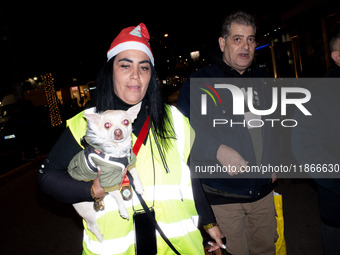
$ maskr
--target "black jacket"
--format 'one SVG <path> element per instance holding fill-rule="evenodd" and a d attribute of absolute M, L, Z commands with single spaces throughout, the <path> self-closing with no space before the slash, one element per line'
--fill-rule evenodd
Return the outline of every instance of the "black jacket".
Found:
<path fill-rule="evenodd" d="M 340 66 L 336 65 L 334 65 L 334 66 L 326 75 L 326 77 L 333 78 L 339 78 L 340 76 Z"/>
<path fill-rule="evenodd" d="M 196 137 L 191 156 L 191 168 L 193 171 L 195 164 L 200 164 L 204 161 L 207 165 L 212 164 L 219 164 L 216 158 L 217 149 L 222 143 L 234 149 L 251 165 L 256 165 L 255 152 L 252 144 L 252 140 L 248 128 L 241 125 L 232 127 L 228 126 L 214 130 L 214 135 L 206 129 L 204 124 L 195 118 L 191 118 L 191 124 L 195 130 Z M 211 204 L 217 204 L 237 202 L 250 202 L 255 201 L 265 196 L 272 191 L 273 186 L 269 175 L 264 178 L 253 178 L 243 179 L 231 177 L 227 174 L 229 178 L 207 178 L 201 179 L 203 186 L 215 189 L 232 195 L 225 195 L 221 196 L 207 192 L 207 196 Z M 217 64 L 208 66 L 194 73 L 190 78 L 234 78 L 239 81 L 246 80 L 237 78 L 259 78 L 267 76 L 265 72 L 253 66 L 250 67 L 241 75 L 223 62 Z M 262 164 L 267 165 L 276 165 L 278 160 L 278 152 L 273 128 L 265 126 L 262 129 L 262 139 L 263 145 L 262 160 Z M 179 96 L 177 106 L 183 114 L 190 118 L 190 113 L 194 116 L 200 110 L 193 107 L 190 111 L 190 79 L 182 84 Z M 260 105 L 257 109 L 267 109 L 272 105 L 268 100 L 267 94 L 271 91 L 262 83 L 255 80 L 246 86 L 252 87 L 258 92 L 260 99 Z M 231 118 L 237 121 L 241 122 L 245 119 L 243 115 L 233 115 L 232 111 L 228 110 L 233 108 L 231 92 L 223 100 L 223 106 L 226 112 L 223 117 L 227 119 Z M 215 112 L 208 117 L 211 119 L 222 117 Z"/>

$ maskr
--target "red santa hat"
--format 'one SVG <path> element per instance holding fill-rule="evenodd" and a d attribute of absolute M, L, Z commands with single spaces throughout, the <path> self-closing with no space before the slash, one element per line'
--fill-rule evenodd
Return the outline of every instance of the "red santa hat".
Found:
<path fill-rule="evenodd" d="M 128 27 L 122 30 L 118 35 L 113 41 L 107 54 L 108 61 L 113 57 L 123 51 L 131 49 L 134 50 L 138 50 L 142 51 L 147 54 L 153 66 L 154 64 L 154 59 L 149 43 L 150 36 L 145 24 L 141 23 L 135 27 Z"/>

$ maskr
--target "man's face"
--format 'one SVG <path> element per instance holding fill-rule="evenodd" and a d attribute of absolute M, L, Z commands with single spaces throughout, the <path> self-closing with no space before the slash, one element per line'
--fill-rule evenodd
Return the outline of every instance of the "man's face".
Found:
<path fill-rule="evenodd" d="M 256 44 L 255 37 L 255 32 L 252 26 L 243 25 L 235 23 L 231 23 L 231 34 L 224 38 L 220 37 L 219 42 L 220 48 L 223 53 L 223 60 L 226 64 L 230 66 L 236 70 L 241 74 L 250 66 L 254 57 L 255 48 Z"/>

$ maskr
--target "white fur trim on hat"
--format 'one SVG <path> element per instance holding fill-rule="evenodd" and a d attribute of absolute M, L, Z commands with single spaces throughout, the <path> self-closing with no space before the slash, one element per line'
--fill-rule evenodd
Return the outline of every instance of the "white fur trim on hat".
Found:
<path fill-rule="evenodd" d="M 154 58 L 151 51 L 150 50 L 145 44 L 139 42 L 133 41 L 128 41 L 120 44 L 119 44 L 113 48 L 107 53 L 107 57 L 108 61 L 113 57 L 120 53 L 121 52 L 127 50 L 138 50 L 142 51 L 148 55 L 153 66 L 154 66 Z"/>

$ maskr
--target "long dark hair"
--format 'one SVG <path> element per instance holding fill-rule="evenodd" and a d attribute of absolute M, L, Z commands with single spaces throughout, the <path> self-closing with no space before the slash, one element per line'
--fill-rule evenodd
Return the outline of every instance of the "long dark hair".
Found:
<path fill-rule="evenodd" d="M 170 144 L 169 139 L 175 138 L 175 134 L 172 123 L 165 108 L 165 104 L 162 97 L 161 89 L 155 68 L 151 64 L 151 77 L 145 97 L 143 101 L 145 100 L 145 104 L 150 117 L 151 124 L 154 128 L 156 135 L 159 139 L 164 149 L 167 150 Z M 91 102 L 91 106 L 95 106 L 97 112 L 103 112 L 106 110 L 110 110 L 115 109 L 115 99 L 113 80 L 113 64 L 115 57 L 113 57 L 106 63 L 98 75 L 96 82 L 96 94 L 95 99 Z"/>

